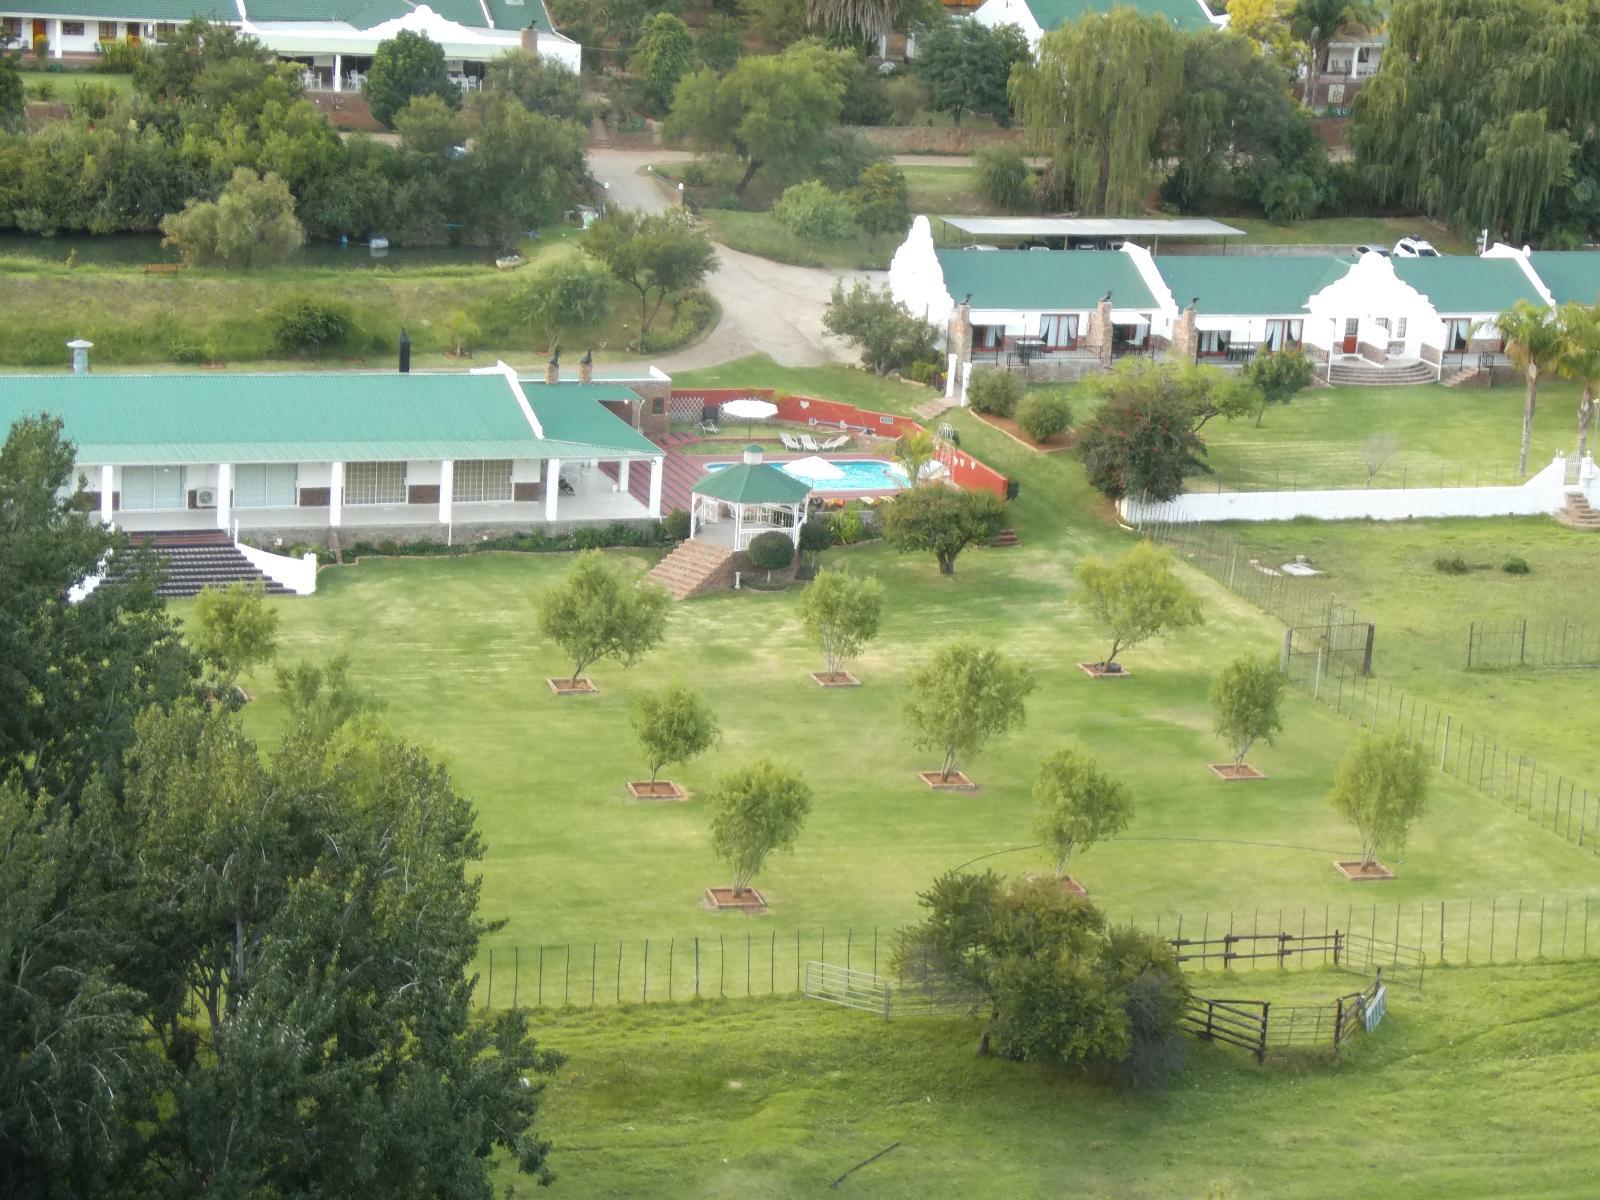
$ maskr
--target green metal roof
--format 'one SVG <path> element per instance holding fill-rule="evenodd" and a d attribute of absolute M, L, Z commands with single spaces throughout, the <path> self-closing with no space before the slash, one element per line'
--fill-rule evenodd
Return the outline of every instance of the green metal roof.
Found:
<path fill-rule="evenodd" d="M 485 0 L 491 17 L 496 28 L 519 30 L 532 27 L 541 32 L 555 32 L 543 0 Z"/>
<path fill-rule="evenodd" d="M 1118 7 L 1132 7 L 1142 15 L 1162 16 L 1179 31 L 1195 31 L 1214 28 L 1196 0 L 1026 0 L 1029 9 L 1042 29 L 1047 32 L 1092 14 L 1105 14 Z"/>
<path fill-rule="evenodd" d="M 810 494 L 810 485 L 771 465 L 739 463 L 709 473 L 692 487 L 693 493 L 732 503 L 743 504 L 798 504 Z"/>
<path fill-rule="evenodd" d="M 315 374 L 0 376 L 0 429 L 25 416 L 47 413 L 61 418 L 81 464 L 103 465 L 500 458 L 605 457 L 604 451 L 630 457 L 639 452 L 640 437 L 588 397 L 551 398 L 550 440 L 537 438 L 504 377 L 493 375 L 448 375 L 340 372 Z M 587 440 L 567 442 L 561 434 L 581 427 Z"/>
<path fill-rule="evenodd" d="M 363 30 L 402 17 L 424 4 L 441 17 L 467 28 L 489 29 L 485 6 L 496 30 L 520 30 L 531 26 L 547 34 L 554 31 L 542 0 L 441 0 L 244 0 L 245 15 L 251 22 L 342 22 Z M 238 24 L 238 12 L 231 0 L 39 0 L 32 10 L 48 15 L 102 20 L 184 22 L 194 17 Z"/>
<path fill-rule="evenodd" d="M 639 396 L 623 384 L 563 382 L 553 385 L 523 381 L 523 389 L 545 435 L 542 452 L 552 457 L 660 457 L 663 451 L 643 435 L 602 405 L 602 401 L 639 401 Z"/>
<path fill-rule="evenodd" d="M 1530 264 L 1558 303 L 1576 302 L 1593 305 L 1600 297 L 1600 253 L 1592 251 L 1534 251 L 1529 256 Z"/>
<path fill-rule="evenodd" d="M 237 23 L 237 12 L 230 0 L 41 0 L 28 6 L 11 6 L 9 11 L 33 12 L 49 16 L 80 17 L 92 20 L 183 23 L 194 17 Z"/>
<path fill-rule="evenodd" d="M 1309 297 L 1351 270 L 1351 261 L 1329 256 L 1222 255 L 1166 255 L 1153 260 L 1180 310 L 1197 298 L 1197 312 L 1204 315 L 1303 315 Z"/>
<path fill-rule="evenodd" d="M 943 271 L 946 290 L 957 303 L 970 292 L 973 308 L 1051 311 L 1086 311 L 1094 308 L 1109 290 L 1116 308 L 1153 308 L 1155 301 L 1128 255 L 1115 251 L 936 250 Z"/>
<path fill-rule="evenodd" d="M 1512 259 L 1459 256 L 1392 259 L 1397 277 L 1422 293 L 1439 313 L 1488 314 L 1502 312 L 1521 299 L 1542 307 L 1543 301 L 1518 264 Z"/>

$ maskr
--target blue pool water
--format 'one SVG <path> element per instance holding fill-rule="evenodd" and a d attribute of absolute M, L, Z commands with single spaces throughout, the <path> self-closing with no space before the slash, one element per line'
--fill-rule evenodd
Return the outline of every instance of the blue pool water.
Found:
<path fill-rule="evenodd" d="M 816 479 L 790 469 L 796 462 L 774 462 L 770 464 L 778 467 L 786 473 L 811 485 L 816 493 L 899 490 L 907 486 L 907 477 L 898 465 L 884 460 L 864 459 L 828 460 L 844 474 L 839 478 Z M 708 472 L 720 470 L 734 464 L 727 462 L 712 462 L 704 464 Z"/>

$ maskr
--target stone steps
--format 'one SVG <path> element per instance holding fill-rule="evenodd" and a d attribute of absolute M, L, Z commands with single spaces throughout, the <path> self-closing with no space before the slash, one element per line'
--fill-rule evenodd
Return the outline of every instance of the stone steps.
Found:
<path fill-rule="evenodd" d="M 1590 506 L 1585 498 L 1580 494 L 1568 493 L 1565 509 L 1557 515 L 1557 521 L 1574 529 L 1600 531 L 1600 512 Z"/>
<path fill-rule="evenodd" d="M 1020 540 L 1014 530 L 1008 528 L 1000 531 L 988 544 L 991 548 L 1005 548 L 1014 547 L 1020 545 Z"/>
<path fill-rule="evenodd" d="M 1336 386 L 1401 386 L 1437 382 L 1437 377 L 1434 367 L 1424 362 L 1414 362 L 1399 366 L 1378 366 L 1366 363 L 1346 363 L 1334 362 L 1330 368 L 1329 382 Z"/>
<path fill-rule="evenodd" d="M 667 590 L 674 599 L 683 600 L 725 589 L 732 586 L 734 553 L 731 549 L 692 539 L 680 543 L 649 572 L 649 579 Z"/>
<path fill-rule="evenodd" d="M 151 548 L 163 561 L 165 574 L 156 591 L 159 596 L 170 599 L 191 598 L 208 586 L 225 587 L 235 583 L 260 583 L 268 595 L 290 595 L 290 590 L 267 577 L 237 550 L 231 538 L 223 531 L 160 531 L 132 536 L 133 543 Z"/>

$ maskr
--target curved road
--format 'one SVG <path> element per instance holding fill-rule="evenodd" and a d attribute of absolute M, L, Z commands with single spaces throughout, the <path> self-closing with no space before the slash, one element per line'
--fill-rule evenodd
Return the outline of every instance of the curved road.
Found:
<path fill-rule="evenodd" d="M 884 272 L 840 272 L 789 266 L 717 245 L 717 264 L 705 284 L 722 308 L 721 322 L 697 344 L 651 361 L 668 372 L 712 365 L 763 352 L 785 366 L 812 366 L 837 361 L 852 361 L 856 354 L 842 341 L 822 332 L 822 316 L 835 279 L 883 281 Z M 611 203 L 653 212 L 664 211 L 675 203 L 664 184 L 641 172 L 649 162 L 692 158 L 686 152 L 663 149 L 629 150 L 589 147 L 589 170 L 607 189 Z"/>

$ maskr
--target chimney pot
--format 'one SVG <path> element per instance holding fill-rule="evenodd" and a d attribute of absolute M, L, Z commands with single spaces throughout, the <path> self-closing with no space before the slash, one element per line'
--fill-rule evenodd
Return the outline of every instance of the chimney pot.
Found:
<path fill-rule="evenodd" d="M 579 362 L 579 383 L 587 384 L 592 382 L 593 372 L 593 359 L 591 348 Z"/>
<path fill-rule="evenodd" d="M 411 340 L 403 327 L 399 339 L 399 352 L 398 365 L 399 373 L 406 374 L 410 373 Z"/>
<path fill-rule="evenodd" d="M 66 342 L 67 347 L 72 351 L 72 369 L 74 374 L 83 375 L 89 372 L 88 352 L 93 346 L 92 342 L 81 338 Z"/>

